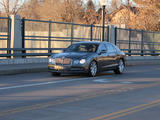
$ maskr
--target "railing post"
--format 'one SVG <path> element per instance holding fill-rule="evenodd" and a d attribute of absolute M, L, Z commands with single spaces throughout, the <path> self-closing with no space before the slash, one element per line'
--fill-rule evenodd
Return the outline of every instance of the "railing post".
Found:
<path fill-rule="evenodd" d="M 109 26 L 107 26 L 107 42 L 109 42 L 109 38 L 110 30 Z"/>
<path fill-rule="evenodd" d="M 93 39 L 93 24 L 91 24 L 90 35 L 90 41 L 94 40 Z"/>
<path fill-rule="evenodd" d="M 132 32 L 130 28 L 129 31 L 129 39 L 128 46 L 128 50 L 129 54 L 131 53 L 131 32 Z M 128 55 L 130 56 L 132 55 L 130 55 Z"/>
<path fill-rule="evenodd" d="M 12 21 L 11 26 L 11 40 L 10 44 L 11 48 L 24 48 L 24 44 L 23 41 L 24 43 L 23 39 L 25 39 L 21 36 L 24 36 L 24 32 L 21 31 L 25 29 L 21 27 L 25 27 L 24 26 L 20 17 L 21 16 L 15 15 L 11 15 L 10 17 L 11 19 L 11 23 Z M 20 51 L 16 50 L 18 51 L 14 51 L 11 53 L 16 54 L 22 54 L 23 51 Z M 16 56 L 12 55 L 16 58 L 22 58 L 17 56 Z"/>
<path fill-rule="evenodd" d="M 141 34 L 141 56 L 145 55 L 144 54 L 144 50 L 143 52 L 144 46 L 144 31 L 142 29 Z"/>
<path fill-rule="evenodd" d="M 156 52 L 155 49 L 156 51 L 155 44 L 154 42 L 157 42 L 155 41 L 151 44 L 153 44 L 152 49 L 154 50 L 151 52 L 152 56 L 156 56 Z M 155 40 L 155 33 L 153 33 L 153 39 Z"/>
<path fill-rule="evenodd" d="M 116 30 L 117 28 L 113 25 L 111 25 L 107 27 L 107 32 L 108 30 L 107 35 L 107 42 L 110 42 L 116 45 Z"/>
<path fill-rule="evenodd" d="M 50 19 L 49 21 L 49 25 L 48 38 L 48 49 L 52 48 L 51 47 L 51 27 L 52 23 Z M 52 51 L 50 50 L 48 50 L 48 53 L 52 53 Z"/>
<path fill-rule="evenodd" d="M 7 38 L 7 48 L 10 48 L 11 46 L 11 20 L 9 16 L 8 17 L 8 25 Z M 11 54 L 11 51 L 9 50 L 8 49 L 7 54 Z M 12 58 L 10 57 L 12 56 L 8 57 L 8 58 Z"/>
<path fill-rule="evenodd" d="M 103 43 L 104 39 L 105 29 L 105 5 L 103 5 L 102 8 L 102 36 L 101 40 Z"/>
<path fill-rule="evenodd" d="M 74 23 L 72 23 L 71 26 L 71 43 L 72 45 L 74 34 Z"/>
<path fill-rule="evenodd" d="M 115 27 L 115 45 L 117 45 L 117 27 Z"/>
<path fill-rule="evenodd" d="M 21 21 L 21 25 L 22 39 L 22 48 L 25 48 L 25 18 L 23 17 Z M 23 49 L 22 54 L 25 54 L 27 52 L 24 50 Z M 22 58 L 25 58 L 27 56 L 22 56 Z"/>

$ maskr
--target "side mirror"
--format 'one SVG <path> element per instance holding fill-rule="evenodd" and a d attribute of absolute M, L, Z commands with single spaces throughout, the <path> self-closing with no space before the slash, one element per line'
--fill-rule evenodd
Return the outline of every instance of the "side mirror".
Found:
<path fill-rule="evenodd" d="M 62 52 L 65 52 L 66 50 L 67 49 L 62 49 Z"/>

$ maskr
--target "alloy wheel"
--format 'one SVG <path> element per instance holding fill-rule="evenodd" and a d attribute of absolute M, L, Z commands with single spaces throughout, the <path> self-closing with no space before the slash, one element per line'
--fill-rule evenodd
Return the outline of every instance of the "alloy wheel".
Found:
<path fill-rule="evenodd" d="M 90 65 L 90 70 L 89 68 L 90 72 L 89 70 L 90 75 L 94 77 L 95 75 L 96 77 L 97 71 L 97 65 L 95 61 L 92 61 Z"/>
<path fill-rule="evenodd" d="M 123 61 L 121 59 L 119 62 L 119 72 L 122 73 L 123 72 L 125 67 Z"/>
<path fill-rule="evenodd" d="M 121 58 L 118 64 L 118 67 L 114 70 L 115 74 L 122 74 L 125 68 L 125 67 L 124 63 L 122 59 Z"/>

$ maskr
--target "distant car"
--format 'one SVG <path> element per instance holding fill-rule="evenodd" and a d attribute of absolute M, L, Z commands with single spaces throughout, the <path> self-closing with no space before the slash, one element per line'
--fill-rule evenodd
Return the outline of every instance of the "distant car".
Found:
<path fill-rule="evenodd" d="M 95 42 L 89 41 L 91 42 L 81 42 L 75 43 L 71 45 L 67 48 L 63 50 L 63 53 L 61 53 L 53 54 L 49 59 L 48 69 L 49 69 L 52 75 L 59 75 L 62 73 L 86 73 L 90 76 L 96 76 L 97 73 L 103 71 L 109 70 L 113 70 L 116 74 L 120 74 L 123 73 L 125 66 L 125 54 L 116 46 L 111 43 L 107 42 Z"/>

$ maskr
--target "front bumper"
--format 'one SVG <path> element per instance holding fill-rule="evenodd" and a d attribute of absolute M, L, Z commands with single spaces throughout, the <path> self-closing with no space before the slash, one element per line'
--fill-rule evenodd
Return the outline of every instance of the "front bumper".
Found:
<path fill-rule="evenodd" d="M 87 73 L 88 71 L 88 67 L 84 65 L 74 66 L 62 65 L 58 65 L 50 64 L 49 63 L 48 68 L 50 72 L 65 73 Z"/>

